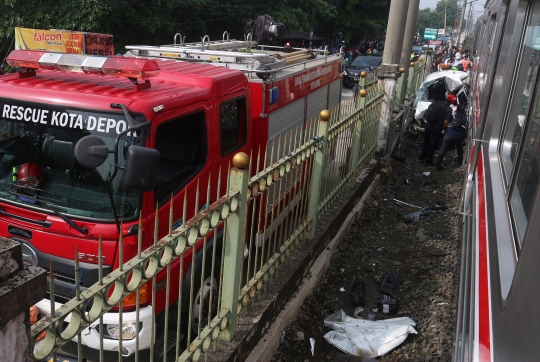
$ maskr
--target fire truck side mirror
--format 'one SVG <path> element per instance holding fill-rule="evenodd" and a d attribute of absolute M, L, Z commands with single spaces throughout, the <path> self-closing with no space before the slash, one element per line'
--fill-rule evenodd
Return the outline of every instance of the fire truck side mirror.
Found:
<path fill-rule="evenodd" d="M 134 145 L 133 145 L 128 148 L 126 158 L 124 174 L 122 178 L 122 185 L 124 189 L 138 191 L 152 191 L 155 187 L 156 183 L 160 158 L 160 154 L 157 150 Z"/>
<path fill-rule="evenodd" d="M 76 159 L 82 166 L 93 169 L 99 166 L 104 163 L 108 156 L 111 151 L 105 143 L 100 137 L 93 135 L 89 135 L 80 139 L 77 143 L 74 150 Z"/>

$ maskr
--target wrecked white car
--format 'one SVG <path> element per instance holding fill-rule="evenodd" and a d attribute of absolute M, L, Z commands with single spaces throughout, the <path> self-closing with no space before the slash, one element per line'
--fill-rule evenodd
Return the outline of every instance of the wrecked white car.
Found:
<path fill-rule="evenodd" d="M 418 132 L 424 132 L 425 121 L 423 118 L 424 113 L 432 102 L 441 100 L 445 100 L 448 94 L 452 94 L 456 95 L 458 104 L 467 104 L 470 87 L 469 81 L 470 79 L 469 73 L 460 71 L 449 70 L 432 73 L 426 77 L 420 88 L 416 91 L 414 96 L 415 100 L 414 107 L 414 118 L 411 124 L 411 130 Z"/>

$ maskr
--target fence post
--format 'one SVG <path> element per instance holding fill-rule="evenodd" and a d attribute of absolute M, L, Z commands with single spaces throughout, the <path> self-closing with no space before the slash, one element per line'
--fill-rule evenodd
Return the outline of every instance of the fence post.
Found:
<path fill-rule="evenodd" d="M 402 97 L 401 96 L 402 92 L 402 88 L 407 85 L 404 81 L 404 75 L 400 67 L 400 72 L 401 74 L 399 75 L 398 82 L 395 99 L 394 100 L 394 110 L 398 110 L 403 101 Z"/>
<path fill-rule="evenodd" d="M 361 148 L 361 139 L 363 124 L 365 121 L 365 107 L 367 92 L 367 90 L 365 86 L 366 82 L 367 72 L 360 72 L 360 88 L 358 96 L 359 96 L 358 104 L 359 108 L 357 115 L 359 118 L 356 123 L 356 126 L 354 131 L 349 168 L 351 170 L 352 174 L 350 181 L 352 185 L 356 177 L 357 166 Z"/>
<path fill-rule="evenodd" d="M 229 177 L 229 193 L 234 190 L 239 191 L 238 198 L 238 204 L 236 212 L 228 217 L 225 232 L 225 245 L 223 271 L 221 306 L 229 311 L 230 318 L 227 327 L 221 334 L 221 338 L 227 341 L 231 341 L 235 334 L 238 323 L 238 301 L 240 293 L 240 281 L 243 264 L 244 240 L 246 231 L 247 197 L 249 176 L 249 157 L 246 153 L 238 152 L 232 159 L 233 165 Z"/>
<path fill-rule="evenodd" d="M 327 141 L 328 123 L 331 114 L 327 109 L 320 112 L 318 131 L 318 137 L 320 137 L 322 143 L 320 148 L 315 152 L 314 161 L 312 169 L 310 195 L 308 210 L 308 216 L 311 220 L 310 228 L 307 235 L 307 239 L 312 239 L 315 234 L 315 230 L 317 223 L 319 202 L 321 185 L 323 176 L 324 166 L 325 150 Z"/>
<path fill-rule="evenodd" d="M 415 72 L 414 74 L 415 66 L 415 62 L 411 62 L 410 64 L 409 73 L 410 75 L 408 79 L 407 91 L 406 92 L 407 98 L 410 98 L 410 96 L 412 92 L 413 89 L 412 89 L 415 83 L 414 81 L 415 79 Z"/>
<path fill-rule="evenodd" d="M 418 73 L 417 81 L 415 89 L 415 91 L 418 89 L 423 81 L 424 77 L 424 72 L 423 70 L 425 69 L 427 60 L 427 58 L 423 58 L 423 63 L 420 64 L 417 74 Z M 430 65 L 431 67 L 431 63 L 430 61 Z M 424 69 L 422 69 L 423 67 Z"/>
<path fill-rule="evenodd" d="M 425 62 L 424 67 L 425 67 L 424 71 L 422 75 L 422 80 L 426 77 L 431 73 L 431 68 L 433 60 L 433 53 L 432 51 L 428 51 L 425 55 Z"/>

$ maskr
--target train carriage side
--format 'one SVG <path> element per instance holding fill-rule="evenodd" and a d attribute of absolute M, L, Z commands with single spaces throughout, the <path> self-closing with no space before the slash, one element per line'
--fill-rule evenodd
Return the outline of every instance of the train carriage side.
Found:
<path fill-rule="evenodd" d="M 463 194 L 463 227 L 462 260 L 453 361 L 535 361 L 540 359 L 540 262 L 540 111 L 540 0 L 496 0 L 487 2 L 484 15 L 479 20 L 475 29 L 475 50 L 478 57 L 474 68 L 470 113 L 469 160 Z"/>

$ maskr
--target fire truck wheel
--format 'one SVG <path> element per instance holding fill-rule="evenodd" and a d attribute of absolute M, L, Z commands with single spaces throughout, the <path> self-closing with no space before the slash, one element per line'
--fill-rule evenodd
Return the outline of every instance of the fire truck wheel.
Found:
<path fill-rule="evenodd" d="M 208 324 L 208 320 L 214 318 L 217 312 L 218 300 L 219 295 L 220 269 L 222 267 L 221 260 L 222 251 L 220 242 L 217 247 L 216 252 L 216 258 L 214 262 L 214 272 L 212 276 L 212 257 L 211 246 L 209 246 L 209 251 L 206 256 L 206 262 L 203 271 L 202 264 L 202 259 L 196 262 L 194 282 L 193 285 L 193 303 L 190 305 L 189 298 L 191 290 L 189 283 L 191 278 L 191 267 L 185 277 L 184 289 L 186 292 L 185 297 L 182 303 L 185 307 L 182 312 L 182 333 L 184 336 L 182 343 L 184 347 L 190 344 L 196 337 L 199 331 L 199 325 L 202 331 Z M 191 337 L 188 341 L 188 332 L 189 312 L 191 312 Z M 205 275 L 201 286 L 201 274 Z M 212 299 L 210 304 L 210 298 Z"/>
<path fill-rule="evenodd" d="M 208 318 L 211 310 L 214 317 L 217 309 L 218 290 L 218 286 L 216 278 L 209 275 L 204 281 L 201 287 L 194 291 L 196 292 L 194 297 L 192 311 L 192 331 L 197 335 L 199 326 L 201 327 L 201 330 L 208 325 Z"/>

